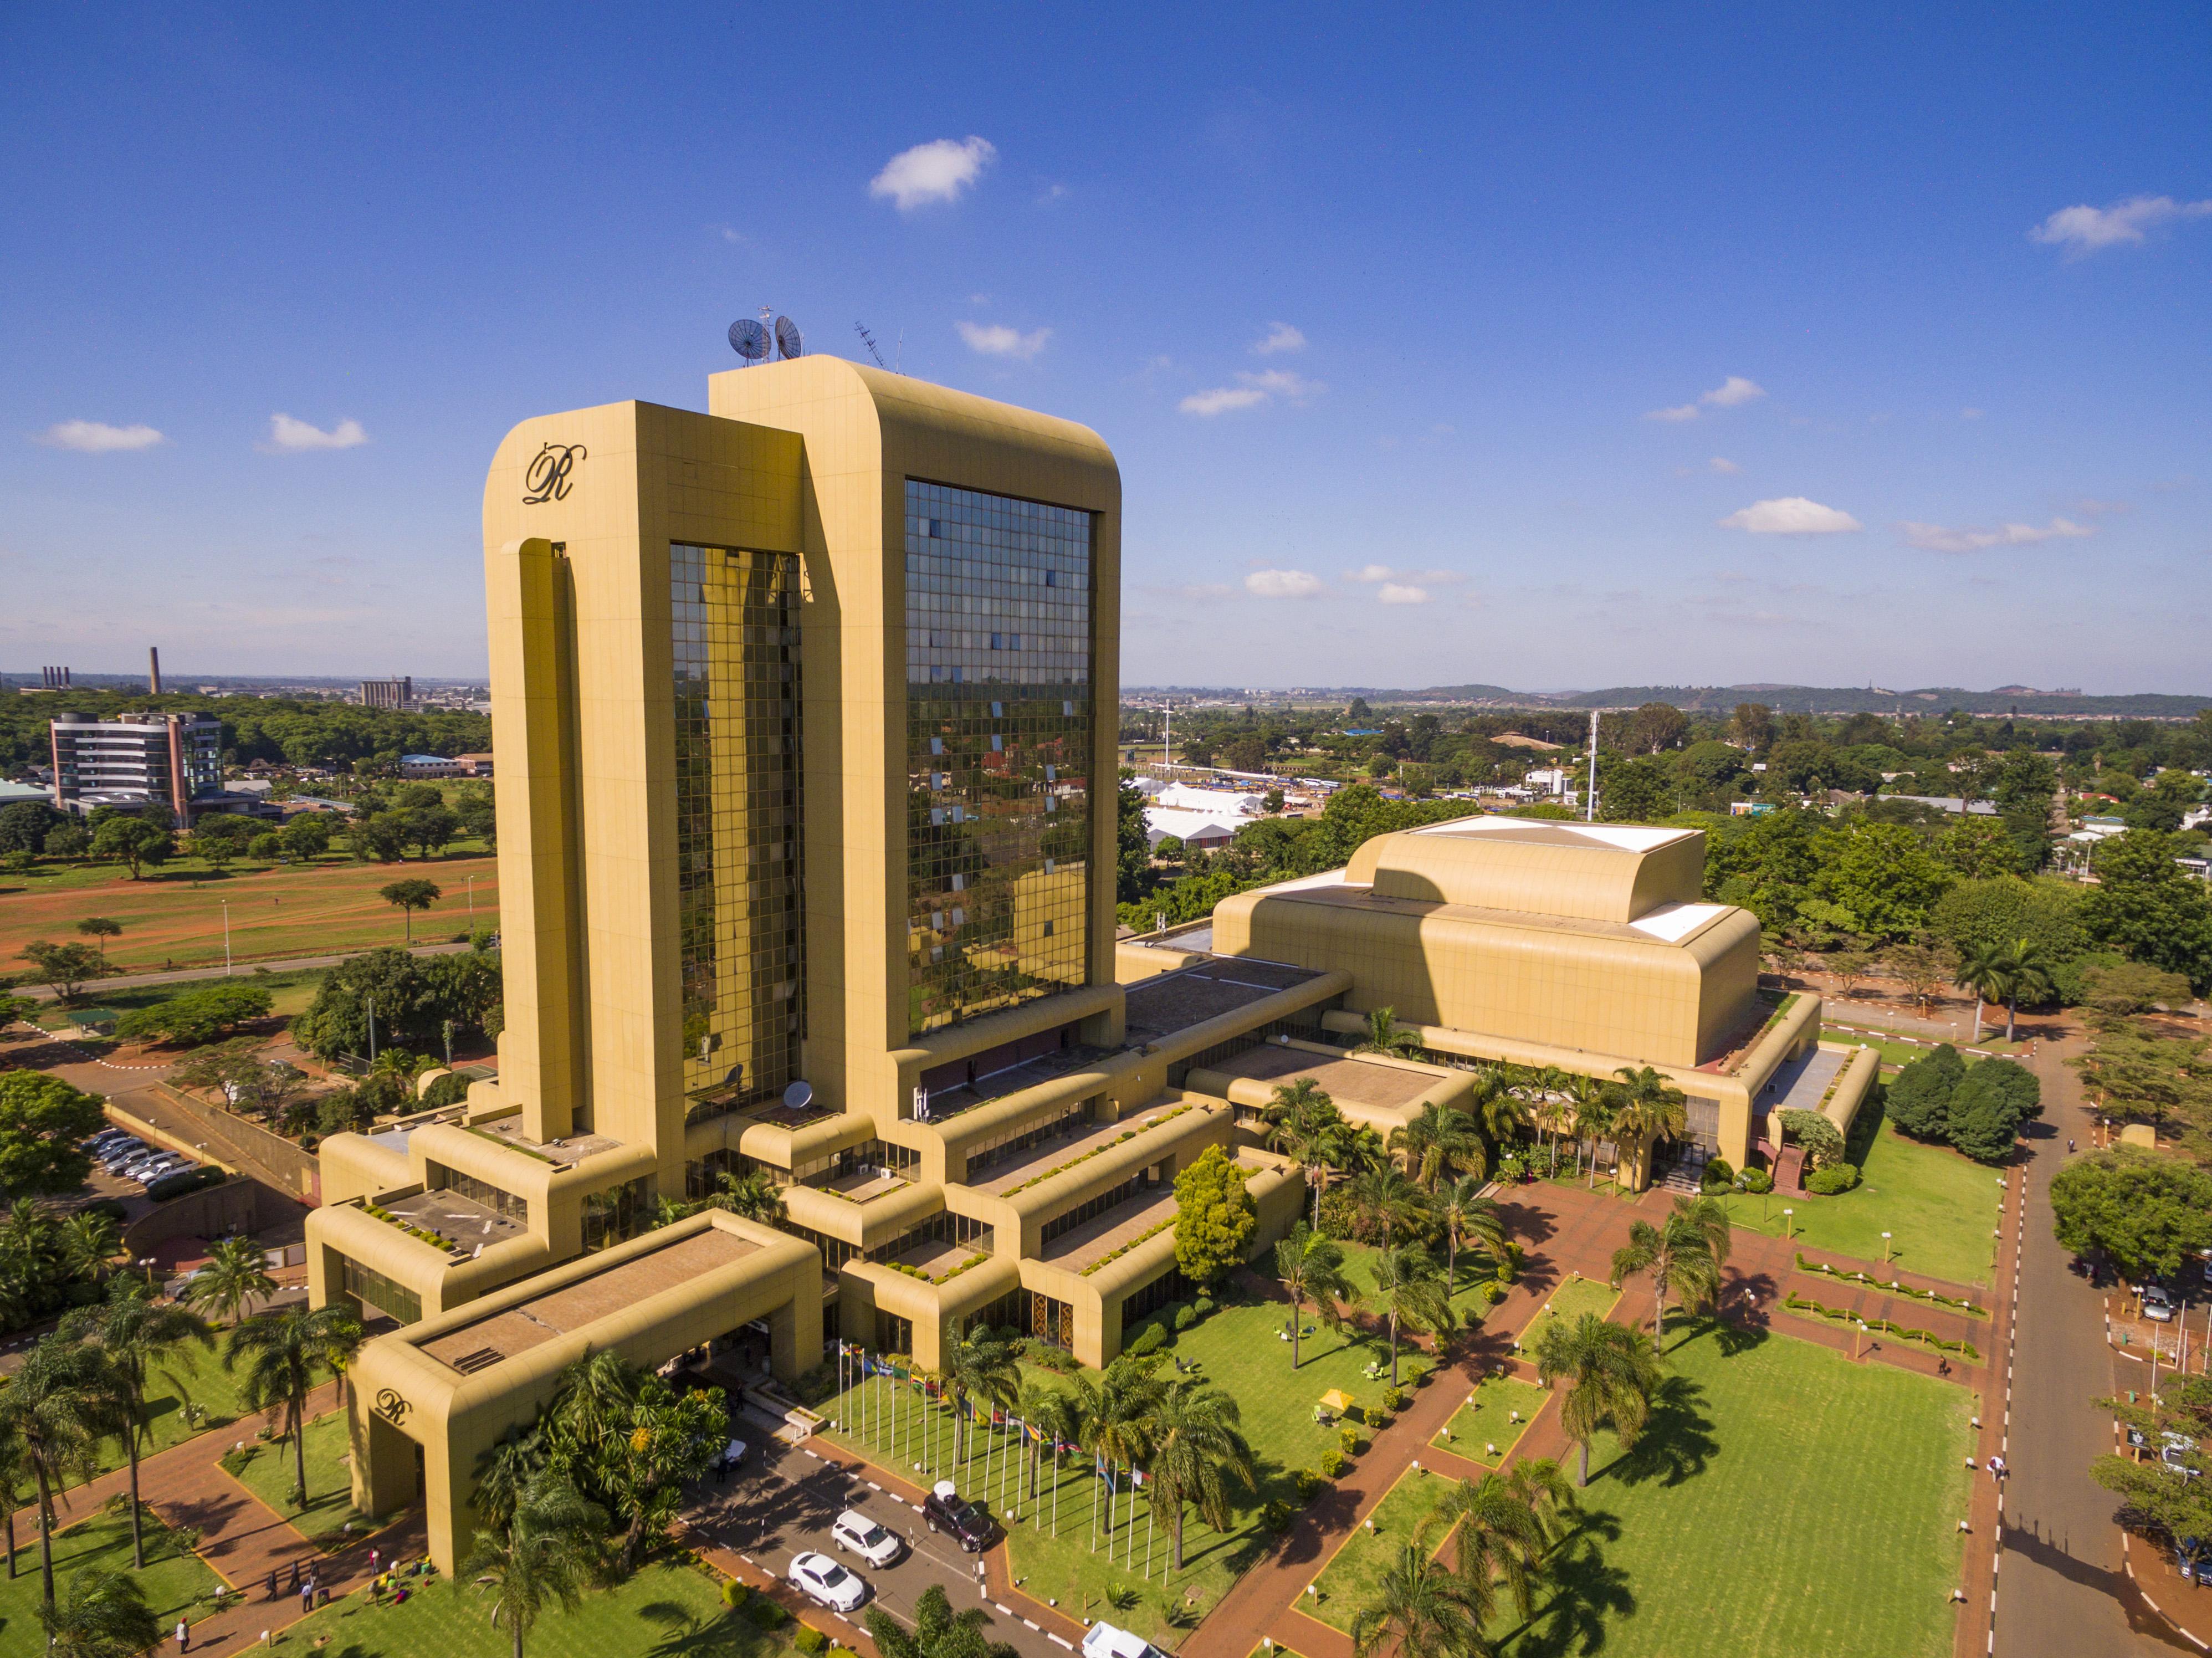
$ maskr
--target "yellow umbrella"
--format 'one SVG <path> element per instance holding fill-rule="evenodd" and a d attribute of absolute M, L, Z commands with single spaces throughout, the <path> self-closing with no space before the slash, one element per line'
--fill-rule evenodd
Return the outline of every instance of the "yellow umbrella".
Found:
<path fill-rule="evenodd" d="M 1323 1395 L 1320 1402 L 1323 1408 L 1335 1413 L 1340 1414 L 1352 1407 L 1355 1402 L 1352 1397 L 1338 1389 L 1331 1389 Z"/>

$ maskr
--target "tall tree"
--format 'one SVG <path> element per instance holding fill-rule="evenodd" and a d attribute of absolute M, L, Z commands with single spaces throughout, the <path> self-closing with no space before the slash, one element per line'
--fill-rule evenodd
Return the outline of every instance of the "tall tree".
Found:
<path fill-rule="evenodd" d="M 1371 1304 L 1388 1321 L 1392 1388 L 1399 1382 L 1399 1335 L 1401 1326 L 1413 1332 L 1441 1337 L 1453 1328 L 1456 1321 L 1441 1268 L 1425 1248 L 1411 1244 L 1378 1254 L 1373 1266 L 1374 1290 Z"/>
<path fill-rule="evenodd" d="M 1424 1046 L 1417 1030 L 1397 1024 L 1393 1006 L 1382 1006 L 1370 1011 L 1362 1042 L 1352 1051 L 1358 1054 L 1373 1054 L 1398 1057 L 1417 1056 Z"/>
<path fill-rule="evenodd" d="M 1456 1289 L 1456 1256 L 1464 1244 L 1480 1243 L 1495 1261 L 1504 1259 L 1506 1238 L 1503 1212 L 1497 1201 L 1483 1195 L 1483 1182 L 1478 1175 L 1468 1174 L 1437 1194 L 1432 1212 L 1444 1231 L 1448 1245 L 1447 1282 L 1450 1288 Z"/>
<path fill-rule="evenodd" d="M 42 1609 L 41 1623 L 46 1633 L 50 1658 L 137 1658 L 159 1643 L 161 1633 L 156 1615 L 147 1603 L 139 1584 L 128 1574 L 91 1566 L 74 1572 L 58 1605 Z"/>
<path fill-rule="evenodd" d="M 189 1303 L 219 1325 L 238 1322 L 252 1300 L 264 1300 L 275 1293 L 275 1279 L 267 1268 L 266 1249 L 251 1236 L 222 1240 L 211 1247 L 208 1263 L 185 1290 Z"/>
<path fill-rule="evenodd" d="M 555 1606 L 574 1612 L 592 1583 L 597 1565 L 598 1540 L 606 1523 L 604 1511 L 584 1499 L 569 1483 L 543 1476 L 525 1495 L 507 1528 L 484 1534 L 461 1570 L 489 1601 L 494 1627 L 504 1626 L 510 1638 L 512 1658 L 523 1658 L 527 1635 L 545 1612 Z"/>
<path fill-rule="evenodd" d="M 865 1614 L 865 1623 L 883 1658 L 1018 1658 L 1018 1649 L 1007 1643 L 989 1640 L 983 1632 L 990 1619 L 981 1606 L 966 1607 L 955 1613 L 943 1585 L 933 1583 L 917 1598 L 912 1630 L 874 1605 Z"/>
<path fill-rule="evenodd" d="M 1433 1193 L 1444 1175 L 1481 1175 L 1486 1172 L 1486 1155 L 1474 1118 L 1455 1108 L 1433 1102 L 1425 1106 L 1409 1121 L 1391 1131 L 1386 1145 L 1399 1158 L 1406 1172 L 1424 1191 Z"/>
<path fill-rule="evenodd" d="M 956 1429 L 955 1466 L 966 1462 L 969 1414 L 975 1411 L 1004 1408 L 1013 1405 L 1020 1391 L 1021 1377 L 1014 1348 L 978 1319 L 950 1346 L 943 1370 L 946 1393 L 954 1408 Z"/>
<path fill-rule="evenodd" d="M 426 909 L 440 899 L 443 894 L 437 884 L 426 879 L 410 878 L 390 883 L 380 889 L 380 895 L 387 903 L 402 910 L 406 922 L 406 941 L 411 944 L 411 915 L 417 909 Z"/>
<path fill-rule="evenodd" d="M 1414 1226 L 1426 1212 L 1425 1199 L 1419 1188 L 1395 1167 L 1386 1166 L 1357 1176 L 1350 1188 L 1352 1203 L 1362 1223 L 1380 1227 L 1384 1252 L 1391 1248 L 1393 1230 L 1401 1231 Z"/>
<path fill-rule="evenodd" d="M 1972 1042 L 1978 1045 L 1983 1038 L 1984 1005 L 1988 1000 L 2002 999 L 2008 950 L 2002 942 L 1971 943 L 1960 950 L 1954 982 L 1960 988 L 1971 991 L 1977 996 Z"/>
<path fill-rule="evenodd" d="M 1425 1549 L 1411 1544 L 1401 1546 L 1395 1561 L 1385 1569 L 1372 1594 L 1354 1615 L 1350 1630 L 1357 1658 L 1394 1646 L 1399 1658 L 1486 1658 L 1494 1649 L 1486 1639 L 1466 1587 Z"/>
<path fill-rule="evenodd" d="M 101 1127 L 105 1119 L 103 1102 L 47 1072 L 24 1069 L 0 1071 L 0 1201 L 15 1202 L 33 1195 L 57 1195 L 76 1190 L 90 1173 L 91 1159 L 79 1142 Z"/>
<path fill-rule="evenodd" d="M 148 1287 L 134 1278 L 119 1278 L 111 1282 L 104 1303 L 76 1310 L 64 1320 L 58 1332 L 64 1340 L 90 1344 L 105 1355 L 123 1408 L 117 1435 L 126 1453 L 135 1570 L 145 1569 L 140 1491 L 140 1448 L 151 1432 L 147 1399 L 152 1367 L 194 1343 L 211 1348 L 213 1338 L 205 1322 L 186 1309 L 155 1299 Z"/>
<path fill-rule="evenodd" d="M 281 1416 L 283 1435 L 291 1440 L 295 1466 L 295 1507 L 305 1509 L 308 1498 L 304 1455 L 304 1436 L 309 1396 L 323 1379 L 340 1376 L 364 1339 L 361 1324 L 340 1306 L 334 1304 L 314 1309 L 290 1308 L 243 1322 L 233 1331 L 222 1359 L 226 1371 L 244 1365 L 238 1388 L 241 1403 L 248 1411 L 266 1411 Z"/>
<path fill-rule="evenodd" d="M 1686 1127 L 1686 1094 L 1667 1081 L 1653 1066 L 1620 1067 L 1616 1072 L 1622 1084 L 1612 1128 L 1618 1145 L 1636 1144 L 1639 1183 L 1649 1175 L 1652 1150 L 1661 1139 L 1681 1136 Z"/>
<path fill-rule="evenodd" d="M 1188 1380 L 1170 1381 L 1162 1394 L 1152 1419 L 1151 1455 L 1146 1471 L 1155 1504 L 1165 1503 L 1170 1526 L 1173 1570 L 1183 1568 L 1185 1505 L 1194 1506 L 1206 1522 L 1225 1534 L 1233 1521 L 1233 1499 L 1255 1487 L 1257 1477 L 1255 1456 L 1239 1426 L 1239 1406 L 1225 1390 Z"/>
<path fill-rule="evenodd" d="M 1533 1459 L 1516 1463 L 1510 1473 L 1488 1473 L 1475 1479 L 1462 1479 L 1445 1497 L 1425 1528 L 1441 1527 L 1448 1531 L 1455 1551 L 1454 1569 L 1479 1624 L 1487 1627 L 1498 1613 L 1498 1590 L 1503 1587 L 1523 1621 L 1534 1615 L 1534 1593 L 1546 1554 L 1563 1533 L 1562 1519 L 1574 1510 L 1572 1491 L 1559 1465 L 1547 1459 Z"/>
<path fill-rule="evenodd" d="M 76 922 L 76 929 L 80 934 L 96 938 L 101 963 L 105 968 L 105 943 L 108 938 L 120 936 L 124 931 L 122 924 L 112 918 L 102 916 L 87 916 Z"/>
<path fill-rule="evenodd" d="M 1640 1220 L 1632 1223 L 1629 1242 L 1613 1254 L 1611 1273 L 1616 1288 L 1631 1276 L 1649 1276 L 1655 1292 L 1654 1337 L 1663 1345 L 1663 1321 L 1670 1292 L 1687 1311 L 1712 1306 L 1719 1293 L 1722 1267 L 1728 1254 L 1729 1223 L 1724 1207 L 1717 1199 L 1675 1198 L 1671 1211 L 1657 1228 Z"/>
<path fill-rule="evenodd" d="M 1299 1363 L 1304 1303 L 1312 1299 L 1323 1322 L 1334 1330 L 1341 1325 L 1345 1309 L 1357 1304 L 1361 1293 L 1343 1272 L 1345 1254 L 1340 1245 L 1300 1222 L 1275 1248 L 1276 1274 L 1291 1299 L 1291 1331 L 1294 1372 Z"/>
<path fill-rule="evenodd" d="M 39 1517 L 43 1609 L 51 1616 L 56 1605 L 52 1551 L 56 1497 L 74 1479 L 90 1479 L 97 1471 L 99 1442 L 113 1431 L 120 1411 L 102 1355 L 91 1349 L 51 1336 L 39 1342 L 0 1394 L 0 1436 L 15 1442 L 35 1488 Z"/>
<path fill-rule="evenodd" d="M 1564 1380 L 1570 1388 L 1561 1407 L 1560 1425 L 1579 1450 L 1577 1487 L 1587 1486 L 1590 1442 L 1598 1429 L 1609 1426 L 1625 1450 L 1632 1448 L 1646 1424 L 1660 1377 L 1661 1358 L 1650 1334 L 1611 1323 L 1594 1314 L 1584 1314 L 1571 1326 L 1562 1320 L 1550 1320 L 1538 1339 L 1536 1355 L 1540 1380 L 1547 1388 Z"/>
<path fill-rule="evenodd" d="M 1074 1377 L 1077 1417 L 1080 1430 L 1079 1442 L 1110 1471 L 1106 1525 L 1110 1538 L 1114 1522 L 1114 1469 L 1134 1469 L 1150 1460 L 1159 1407 L 1166 1386 L 1145 1365 L 1119 1359 L 1097 1376 L 1080 1372 Z"/>

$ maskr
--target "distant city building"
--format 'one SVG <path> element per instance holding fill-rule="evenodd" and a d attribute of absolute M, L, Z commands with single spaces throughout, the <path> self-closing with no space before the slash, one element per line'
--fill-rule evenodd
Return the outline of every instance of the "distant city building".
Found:
<path fill-rule="evenodd" d="M 411 677 L 403 676 L 392 678 L 361 681 L 361 698 L 362 705 L 368 708 L 404 709 L 412 706 L 415 701 Z"/>
<path fill-rule="evenodd" d="M 1565 771 L 1559 768 L 1531 769 L 1525 774 L 1523 782 L 1527 788 L 1555 796 L 1564 795 L 1569 788 L 1569 779 Z"/>
<path fill-rule="evenodd" d="M 222 723 L 201 714 L 126 713 L 107 720 L 64 716 L 49 722 L 54 769 L 53 798 L 58 808 L 82 815 L 106 805 L 130 810 L 156 804 L 167 806 L 179 827 L 189 828 L 194 811 L 225 809 L 220 758 Z"/>
<path fill-rule="evenodd" d="M 464 753 L 455 757 L 455 762 L 464 768 L 464 774 L 474 777 L 487 778 L 493 775 L 494 756 L 488 752 Z"/>
<path fill-rule="evenodd" d="M 403 777 L 415 779 L 453 778 L 475 774 L 472 768 L 465 765 L 460 759 L 426 755 L 403 755 L 398 762 L 399 774 Z"/>

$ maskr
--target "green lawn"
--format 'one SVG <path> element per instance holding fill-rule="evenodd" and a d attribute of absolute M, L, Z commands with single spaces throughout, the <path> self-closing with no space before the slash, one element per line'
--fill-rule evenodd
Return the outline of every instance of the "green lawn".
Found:
<path fill-rule="evenodd" d="M 1574 1274 L 1557 1287 L 1547 1303 L 1520 1333 L 1519 1340 L 1523 1349 L 1533 1349 L 1549 1318 L 1561 1318 L 1571 1324 L 1588 1313 L 1605 1317 L 1620 1297 L 1621 1292 L 1603 1282 Z"/>
<path fill-rule="evenodd" d="M 1366 1379 L 1365 1367 L 1384 1355 L 1382 1342 L 1323 1328 L 1302 1341 L 1300 1366 L 1293 1374 L 1281 1303 L 1224 1303 L 1212 1315 L 1172 1339 L 1165 1354 L 1199 1365 L 1202 1376 L 1234 1396 L 1261 1474 L 1260 1491 L 1240 1507 L 1227 1533 L 1217 1533 L 1192 1513 L 1186 1524 L 1186 1569 L 1164 1582 L 1169 1552 L 1165 1519 L 1152 1529 L 1147 1565 L 1147 1515 L 1140 1496 L 1131 1527 L 1127 1490 L 1121 1493 L 1111 1536 L 1106 1529 L 1102 1486 L 1079 1454 L 1065 1459 L 1055 1490 L 1048 1461 L 1036 1501 L 1018 1498 L 1012 1458 L 990 1456 L 980 1434 L 966 1466 L 954 1473 L 947 1417 L 937 1411 L 934 1436 L 916 1430 L 925 1418 L 909 1391 L 895 1413 L 881 1406 L 894 1396 L 889 1382 L 870 1383 L 869 1432 L 860 1432 L 852 1394 L 817 1408 L 851 1425 L 828 1436 L 919 1484 L 951 1473 L 964 1491 L 1008 1520 L 1015 1574 L 1027 1591 L 1079 1617 L 1101 1615 L 1170 1649 L 1184 1633 L 1167 1616 L 1174 1606 L 1201 1616 L 1254 1560 L 1264 1539 L 1257 1526 L 1258 1508 L 1271 1497 L 1295 1506 L 1294 1471 L 1317 1468 L 1322 1452 L 1337 1445 L 1337 1430 L 1315 1423 L 1314 1410 L 1324 1392 L 1339 1388 L 1364 1406 L 1377 1403 L 1386 1383 Z M 1401 1354 L 1401 1385 L 1409 1389 L 1431 1364 L 1427 1355 L 1406 1347 Z"/>
<path fill-rule="evenodd" d="M 1395 1562 L 1401 1548 L 1409 1543 L 1424 1544 L 1431 1553 L 1444 1541 L 1442 1527 L 1431 1527 L 1425 1537 L 1421 1527 L 1456 1482 L 1426 1473 L 1408 1471 L 1385 1494 L 1370 1516 L 1373 1531 L 1364 1523 L 1345 1541 L 1314 1582 L 1319 1596 L 1301 1595 L 1299 1609 L 1346 1631 L 1371 1595 L 1383 1572 Z"/>
<path fill-rule="evenodd" d="M 671 1563 L 649 1564 L 622 1584 L 586 1594 L 574 1612 L 550 1606 L 528 1637 L 530 1652 L 567 1658 L 765 1658 L 788 1650 L 789 1624 L 780 1635 L 768 1635 L 720 1605 L 718 1581 L 699 1568 Z M 334 1603 L 284 1631 L 276 1643 L 301 1654 L 313 1654 L 322 1639 L 321 1658 L 511 1658 L 512 1646 L 506 1629 L 492 1627 L 486 1602 L 470 1588 L 433 1578 L 402 1604 L 372 1605 L 362 1592 Z"/>
<path fill-rule="evenodd" d="M 143 1519 L 147 1567 L 142 1573 L 132 1570 L 130 1525 L 126 1515 L 103 1512 L 58 1533 L 53 1542 L 58 1590 L 70 1573 L 92 1566 L 132 1576 L 167 1632 L 180 1614 L 196 1619 L 207 1609 L 199 1603 L 222 1586 L 217 1576 L 193 1556 L 179 1550 L 175 1536 L 149 1511 Z M 17 1576 L 12 1582 L 0 1576 L 0 1651 L 27 1655 L 40 1651 L 42 1639 L 39 1617 L 41 1593 L 38 1539 L 34 1527 L 17 1527 Z"/>
<path fill-rule="evenodd" d="M 1974 1395 L 1951 1384 L 1878 1364 L 1860 1364 L 1805 1340 L 1701 1326 L 1678 1338 L 1658 1407 L 1636 1452 L 1626 1456 L 1604 1435 L 1594 1447 L 1585 1524 L 1559 1553 L 1559 1586 L 1504 1648 L 1514 1658 L 1577 1658 L 1602 1648 L 1607 1658 L 1664 1658 L 1696 1651 L 1742 1658 L 1800 1658 L 1808 1652 L 1882 1654 L 1885 1658 L 1942 1658 L 1952 1648 L 1961 1539 L 1955 1527 L 1966 1509 Z"/>
<path fill-rule="evenodd" d="M 1883 1230 L 1893 1233 L 1892 1263 L 1909 1271 L 1961 1284 L 1985 1284 L 1990 1281 L 1999 1207 L 1998 1171 L 1970 1161 L 1950 1149 L 1919 1144 L 1884 1126 L 1877 1129 L 1866 1154 L 1860 1186 L 1837 1197 L 1733 1194 L 1726 1199 L 1734 1225 L 1779 1236 L 1784 1235 L 1784 1206 L 1796 1212 L 1788 1224 L 1800 1243 L 1879 1264 L 1883 1260 Z"/>
<path fill-rule="evenodd" d="M 1548 1395 L 1539 1385 L 1509 1377 L 1492 1376 L 1485 1378 L 1431 1443 L 1468 1460 L 1492 1467 L 1500 1466 Z M 1492 1443 L 1498 1448 L 1494 1455 L 1486 1449 Z M 1511 1419 L 1517 1411 L 1520 1420 Z"/>
<path fill-rule="evenodd" d="M 280 972 L 258 972 L 242 966 L 234 977 L 271 993 L 271 1017 L 289 1017 L 306 1011 L 329 969 L 296 969 Z M 87 987 L 84 1001 L 118 1012 L 128 1012 L 161 1005 L 183 994 L 205 989 L 219 980 L 198 980 L 134 987 L 104 989 L 95 983 Z M 71 1011 L 55 1002 L 40 1003 L 33 1021 L 50 1031 L 68 1026 Z"/>
<path fill-rule="evenodd" d="M 1494 1263 L 1479 1248 L 1460 1250 L 1451 1289 L 1450 1305 L 1463 1325 L 1480 1323 L 1491 1309 L 1481 1292 L 1495 1278 Z M 1345 1242 L 1345 1277 L 1370 1297 L 1374 1289 L 1373 1265 L 1382 1252 L 1378 1248 L 1354 1242 Z M 1440 1267 L 1444 1265 L 1444 1252 L 1440 1248 L 1433 1252 Z"/>
<path fill-rule="evenodd" d="M 234 1376 L 223 1370 L 219 1356 L 225 1338 L 219 1333 L 216 1350 L 190 1346 L 172 1359 L 155 1364 L 149 1388 L 150 1441 L 141 1448 L 142 1461 L 202 1432 L 228 1426 L 241 1416 Z M 110 1438 L 99 1443 L 97 1473 L 105 1473 L 123 1467 L 126 1459 L 118 1442 Z M 183 1411 L 187 1400 L 205 1409 L 206 1416 L 199 1428 L 191 1425 Z"/>
<path fill-rule="evenodd" d="M 1877 1051 L 1886 1066 L 1899 1067 L 1933 1051 L 1931 1048 L 1897 1040 L 1865 1035 L 1856 1031 L 1840 1030 L 1824 1025 L 1820 1034 L 1819 1041 L 1834 1044 L 1871 1048 Z"/>
<path fill-rule="evenodd" d="M 356 1535 L 374 1529 L 374 1520 L 356 1511 L 350 1502 L 349 1442 L 346 1413 L 340 1410 L 311 1420 L 305 1430 L 308 1503 L 305 1510 L 295 1508 L 295 1465 L 289 1439 L 247 1446 L 241 1467 L 227 1461 L 227 1468 L 263 1503 L 310 1540 L 330 1548 L 346 1541 L 345 1525 L 351 1521 Z"/>

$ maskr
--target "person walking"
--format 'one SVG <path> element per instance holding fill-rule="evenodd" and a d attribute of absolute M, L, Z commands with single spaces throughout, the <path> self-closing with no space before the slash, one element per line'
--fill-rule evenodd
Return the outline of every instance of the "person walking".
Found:
<path fill-rule="evenodd" d="M 290 1564 L 289 1592 L 297 1594 L 301 1586 L 301 1572 L 299 1560 L 295 1558 Z"/>
<path fill-rule="evenodd" d="M 272 1601 L 278 1597 L 278 1576 L 276 1569 L 272 1565 L 268 1573 L 266 1589 L 266 1598 Z"/>
<path fill-rule="evenodd" d="M 301 1615 L 305 1616 L 312 1611 L 314 1585 L 311 1576 L 302 1581 L 299 1591 Z"/>
<path fill-rule="evenodd" d="M 2005 1479 L 2008 1470 L 2005 1460 L 2002 1455 L 1993 1455 L 1989 1460 L 1988 1467 L 1994 1478 L 2000 1483 Z"/>
<path fill-rule="evenodd" d="M 369 1561 L 372 1576 L 375 1575 L 380 1569 L 380 1547 L 373 1546 L 370 1552 Z"/>
<path fill-rule="evenodd" d="M 181 1615 L 175 1628 L 174 1637 L 180 1655 L 190 1651 L 190 1636 L 188 1622 Z"/>

